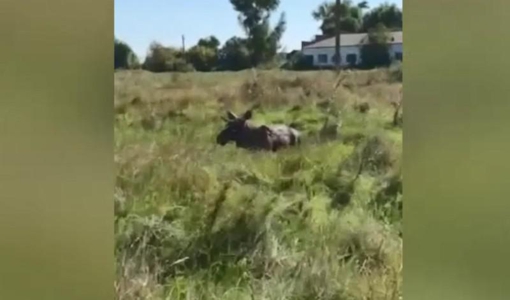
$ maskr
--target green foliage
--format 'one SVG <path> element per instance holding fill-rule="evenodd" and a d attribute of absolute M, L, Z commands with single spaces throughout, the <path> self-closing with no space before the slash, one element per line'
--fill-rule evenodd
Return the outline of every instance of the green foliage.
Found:
<path fill-rule="evenodd" d="M 193 66 L 195 70 L 204 72 L 213 70 L 216 66 L 218 59 L 218 53 L 215 49 L 210 47 L 197 45 L 189 49 L 186 54 L 187 60 Z"/>
<path fill-rule="evenodd" d="M 231 39 L 227 40 L 219 52 L 219 56 L 218 69 L 223 70 L 231 70 L 235 71 L 245 69 L 251 67 L 250 54 L 248 48 L 246 39 L 244 39 L 237 37 L 232 37 Z"/>
<path fill-rule="evenodd" d="M 403 201 L 402 197 L 403 193 L 402 174 L 399 172 L 385 177 L 379 184 L 373 197 L 370 201 L 369 204 L 376 213 L 375 216 L 386 222 L 395 224 L 397 230 L 401 233 L 402 231 L 401 224 L 403 216 Z"/>
<path fill-rule="evenodd" d="M 369 31 L 368 34 L 368 41 L 361 46 L 360 53 L 363 67 L 368 68 L 380 67 L 385 66 L 389 66 L 391 62 L 389 51 L 389 37 L 387 29 L 382 24 L 378 24 L 376 28 Z"/>
<path fill-rule="evenodd" d="M 139 61 L 137 57 L 129 45 L 115 38 L 114 45 L 114 69 L 136 69 L 140 67 Z"/>
<path fill-rule="evenodd" d="M 402 30 L 403 26 L 403 11 L 394 4 L 383 3 L 369 12 L 364 15 L 363 20 L 363 29 L 365 32 L 377 27 L 379 23 L 382 24 L 388 29 L 393 31 L 398 30 Z"/>
<path fill-rule="evenodd" d="M 220 41 L 214 36 L 210 36 L 206 38 L 202 38 L 198 41 L 197 46 L 209 48 L 214 50 L 217 51 L 220 45 Z"/>
<path fill-rule="evenodd" d="M 279 0 L 229 0 L 236 11 L 239 12 L 239 19 L 240 23 L 247 35 L 246 41 L 245 45 L 249 52 L 251 66 L 255 67 L 265 63 L 271 62 L 275 58 L 280 47 L 279 43 L 283 34 L 286 29 L 285 13 L 282 13 L 278 22 L 272 30 L 269 23 L 271 13 L 279 6 Z"/>
<path fill-rule="evenodd" d="M 350 0 L 341 2 L 339 10 L 340 22 L 340 31 L 343 33 L 355 33 L 361 31 L 362 25 L 363 9 L 366 9 L 368 6 L 366 1 L 363 1 L 355 5 Z M 313 18 L 321 22 L 320 29 L 324 35 L 330 36 L 335 34 L 336 13 L 336 6 L 334 1 L 332 2 L 324 2 L 315 10 L 312 13 Z"/>
<path fill-rule="evenodd" d="M 349 0 L 341 2 L 339 10 L 340 22 L 340 31 L 344 33 L 368 32 L 371 29 L 375 28 L 380 23 L 392 30 L 401 30 L 402 26 L 403 12 L 394 4 L 390 4 L 384 3 L 365 13 L 362 11 L 368 8 L 367 1 L 362 1 L 356 4 Z M 336 6 L 334 0 L 320 4 L 312 13 L 313 18 L 321 22 L 320 28 L 323 35 L 331 36 L 335 34 L 336 10 Z"/>
<path fill-rule="evenodd" d="M 186 62 L 185 57 L 181 51 L 171 47 L 166 47 L 156 42 L 154 42 L 150 45 L 149 52 L 143 65 L 143 69 L 154 72 L 169 72 L 173 71 L 182 72 L 186 72 L 193 71 L 193 66 Z"/>

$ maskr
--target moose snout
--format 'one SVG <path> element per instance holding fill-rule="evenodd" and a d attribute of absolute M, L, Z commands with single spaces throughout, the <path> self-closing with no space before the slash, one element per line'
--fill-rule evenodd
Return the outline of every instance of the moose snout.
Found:
<path fill-rule="evenodd" d="M 221 136 L 223 135 L 218 135 L 216 139 L 216 143 L 222 146 L 226 145 L 227 141 L 226 139 Z"/>

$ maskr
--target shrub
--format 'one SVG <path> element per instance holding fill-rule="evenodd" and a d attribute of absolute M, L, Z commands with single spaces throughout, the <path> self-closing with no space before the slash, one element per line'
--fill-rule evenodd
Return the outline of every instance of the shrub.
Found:
<path fill-rule="evenodd" d="M 185 57 L 182 51 L 176 49 L 171 47 L 165 47 L 158 43 L 155 42 L 150 45 L 149 52 L 143 65 L 143 69 L 153 72 L 171 72 L 169 71 L 187 72 L 194 71 L 193 66 L 186 62 Z"/>
<path fill-rule="evenodd" d="M 211 48 L 202 46 L 195 46 L 190 48 L 186 54 L 187 60 L 194 68 L 195 70 L 204 72 L 207 71 L 212 71 L 216 66 L 218 60 L 218 56 L 217 51 Z"/>
<path fill-rule="evenodd" d="M 306 56 L 304 56 L 301 52 L 297 52 L 292 54 L 286 64 L 282 65 L 284 69 L 293 70 L 312 70 L 316 68 L 313 66 L 313 62 Z"/>
<path fill-rule="evenodd" d="M 249 68 L 251 67 L 250 57 L 250 53 L 248 49 L 246 40 L 238 37 L 234 37 L 225 42 L 225 43 L 219 52 L 219 63 L 218 68 L 221 70 L 229 70 L 236 71 Z"/>
<path fill-rule="evenodd" d="M 114 69 L 136 69 L 140 67 L 140 64 L 138 58 L 133 51 L 129 45 L 124 42 L 116 39 L 114 42 Z"/>

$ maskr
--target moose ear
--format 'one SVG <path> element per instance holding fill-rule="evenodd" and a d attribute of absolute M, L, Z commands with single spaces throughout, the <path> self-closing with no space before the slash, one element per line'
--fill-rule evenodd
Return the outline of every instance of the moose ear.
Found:
<path fill-rule="evenodd" d="M 249 110 L 245 112 L 243 116 L 243 119 L 248 120 L 252 118 L 252 110 Z"/>
<path fill-rule="evenodd" d="M 227 115 L 228 119 L 232 120 L 237 119 L 237 116 L 233 113 L 231 111 L 227 111 Z"/>

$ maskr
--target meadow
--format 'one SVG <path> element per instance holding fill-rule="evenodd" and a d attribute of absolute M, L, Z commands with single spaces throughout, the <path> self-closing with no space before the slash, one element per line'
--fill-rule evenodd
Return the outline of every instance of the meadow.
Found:
<path fill-rule="evenodd" d="M 144 71 L 119 71 L 115 73 L 115 160 L 116 172 L 115 195 L 115 259 L 116 267 L 115 290 L 118 299 L 378 299 L 401 299 L 402 287 L 402 115 L 395 116 L 395 101 L 401 101 L 402 80 L 396 70 L 380 69 L 368 71 L 345 71 L 338 75 L 330 71 L 295 72 L 274 70 L 209 73 L 151 73 Z M 262 124 L 277 123 L 292 124 L 303 133 L 302 145 L 276 152 L 246 151 L 231 144 L 221 147 L 215 143 L 215 138 L 224 125 L 222 118 L 228 110 L 239 114 L 253 108 L 253 123 Z"/>

